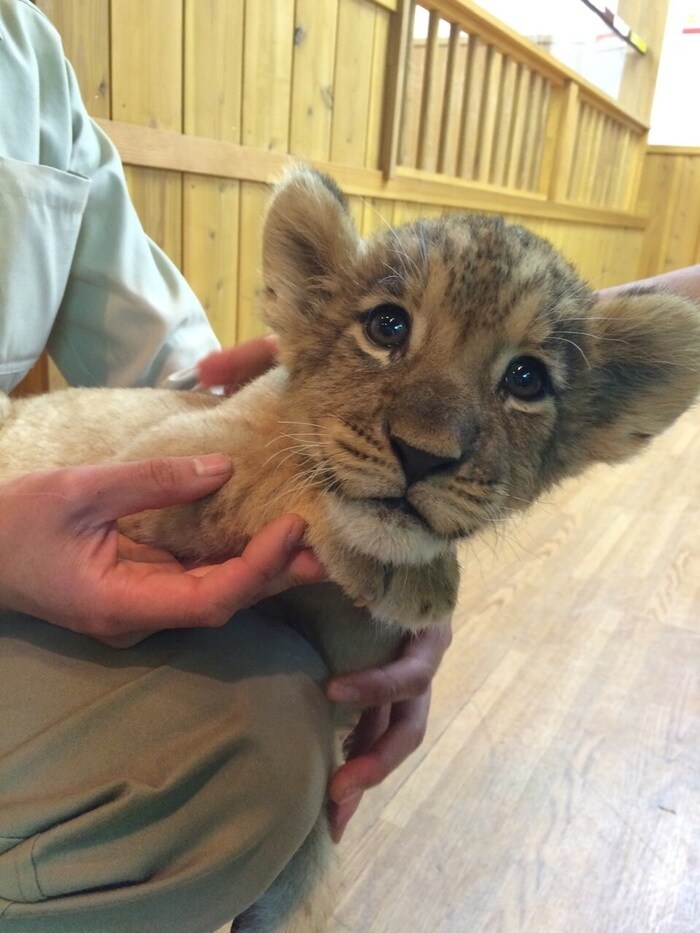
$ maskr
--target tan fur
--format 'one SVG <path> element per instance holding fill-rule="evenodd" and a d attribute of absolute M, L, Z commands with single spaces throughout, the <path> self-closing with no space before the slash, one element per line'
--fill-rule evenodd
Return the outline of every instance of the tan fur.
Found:
<path fill-rule="evenodd" d="M 294 511 L 308 519 L 308 537 L 336 584 L 290 591 L 286 598 L 291 616 L 318 645 L 333 671 L 355 669 L 391 657 L 405 633 L 445 620 L 453 609 L 459 579 L 453 544 L 534 501 L 545 488 L 599 460 L 618 461 L 635 453 L 693 403 L 700 384 L 700 313 L 693 301 L 650 291 L 600 301 L 548 243 L 497 218 L 457 215 L 382 232 L 369 243 L 358 239 L 341 195 L 330 180 L 301 167 L 281 182 L 272 200 L 264 229 L 264 316 L 281 337 L 282 364 L 228 400 L 160 390 L 74 390 L 12 403 L 0 398 L 0 480 L 45 467 L 115 459 L 226 451 L 234 462 L 234 476 L 221 491 L 197 503 L 135 516 L 122 523 L 132 537 L 162 546 L 187 559 L 208 560 L 240 552 L 247 539 L 278 514 Z M 327 830 L 322 816 L 314 834 L 242 929 L 322 931 L 332 900 L 326 877 Z M 365 324 L 371 309 L 387 304 L 405 309 L 411 321 L 408 341 L 396 351 L 375 344 Z M 546 365 L 552 389 L 532 400 L 518 398 L 504 387 L 504 375 L 512 360 L 531 357 Z M 402 467 L 401 443 L 443 461 L 410 480 Z M 352 607 L 369 601 L 369 612 Z"/>

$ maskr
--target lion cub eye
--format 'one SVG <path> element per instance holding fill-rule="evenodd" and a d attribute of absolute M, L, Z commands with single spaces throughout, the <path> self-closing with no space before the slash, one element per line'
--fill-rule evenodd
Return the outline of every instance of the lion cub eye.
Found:
<path fill-rule="evenodd" d="M 390 349 L 395 349 L 405 345 L 410 332 L 410 319 L 407 311 L 398 305 L 386 303 L 378 306 L 367 312 L 364 319 L 364 327 L 365 333 L 369 340 L 379 347 Z"/>
<path fill-rule="evenodd" d="M 532 401 L 542 399 L 551 389 L 551 385 L 548 371 L 544 363 L 534 357 L 526 356 L 521 356 L 512 360 L 508 366 L 503 381 L 504 388 L 513 396 L 521 400 Z"/>

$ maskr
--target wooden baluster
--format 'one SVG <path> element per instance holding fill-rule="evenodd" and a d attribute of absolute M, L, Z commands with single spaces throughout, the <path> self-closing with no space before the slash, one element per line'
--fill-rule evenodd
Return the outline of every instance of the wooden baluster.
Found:
<path fill-rule="evenodd" d="M 505 181 L 506 186 L 510 188 L 517 188 L 519 184 L 519 169 L 526 138 L 527 128 L 526 120 L 531 71 L 524 65 L 520 64 L 517 69 L 517 75 L 515 92 L 514 113 L 511 144 L 509 150 Z"/>
<path fill-rule="evenodd" d="M 473 179 L 475 175 L 476 158 L 479 141 L 479 128 L 483 94 L 482 89 L 483 77 L 485 73 L 487 49 L 485 44 L 478 36 L 470 35 L 468 39 L 467 56 L 457 159 L 457 174 L 464 179 Z"/>
<path fill-rule="evenodd" d="M 451 162 L 450 156 L 453 148 L 451 144 L 455 132 L 452 118 L 457 82 L 457 75 L 458 55 L 461 32 L 460 27 L 456 24 L 452 23 L 450 27 L 443 101 L 440 128 L 440 134 L 437 164 L 437 172 L 446 173 Z"/>
<path fill-rule="evenodd" d="M 508 157 L 512 139 L 513 119 L 515 99 L 515 86 L 517 70 L 517 62 L 504 56 L 498 99 L 494 150 L 491 180 L 494 184 L 502 186 L 506 184 L 506 176 Z"/>
<path fill-rule="evenodd" d="M 488 46 L 485 75 L 483 88 L 481 114 L 476 164 L 476 178 L 482 182 L 489 182 L 491 178 L 495 140 L 496 123 L 500 101 L 500 91 L 501 75 L 503 64 L 503 55 L 494 46 Z"/>
<path fill-rule="evenodd" d="M 425 58 L 418 134 L 417 167 L 426 170 L 429 166 L 431 141 L 430 132 L 436 105 L 435 93 L 436 87 L 436 60 L 437 54 L 438 32 L 440 17 L 435 11 L 431 11 L 429 21 Z"/>

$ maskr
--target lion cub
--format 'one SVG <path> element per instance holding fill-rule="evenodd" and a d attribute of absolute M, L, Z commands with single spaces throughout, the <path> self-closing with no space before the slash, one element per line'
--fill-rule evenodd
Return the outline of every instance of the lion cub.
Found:
<path fill-rule="evenodd" d="M 526 508 L 545 488 L 596 461 L 617 461 L 633 455 L 691 405 L 700 387 L 700 309 L 689 300 L 650 290 L 598 300 L 569 264 L 538 236 L 497 218 L 457 214 L 383 231 L 366 243 L 358 237 L 341 193 L 331 180 L 305 167 L 288 174 L 274 192 L 264 227 L 264 318 L 281 339 L 281 365 L 228 399 L 159 390 L 76 389 L 15 402 L 0 396 L 0 480 L 52 465 L 222 451 L 230 453 L 235 473 L 223 490 L 195 503 L 137 515 L 123 521 L 123 530 L 136 539 L 166 548 L 182 558 L 206 561 L 240 552 L 247 539 L 277 515 L 294 510 L 308 521 L 308 539 L 336 583 L 290 591 L 285 598 L 292 619 L 317 643 L 332 671 L 376 664 L 395 652 L 404 634 L 446 620 L 454 607 L 459 577 L 453 545 L 508 513 Z M 321 931 L 333 906 L 327 828 L 322 814 L 310 838 L 267 894 L 240 921 L 239 930 Z"/>

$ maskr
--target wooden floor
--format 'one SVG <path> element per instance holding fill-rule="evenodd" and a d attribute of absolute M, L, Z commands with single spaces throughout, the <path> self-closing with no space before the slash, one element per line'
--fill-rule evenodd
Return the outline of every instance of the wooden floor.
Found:
<path fill-rule="evenodd" d="M 356 933 L 497 933 L 698 933 L 700 926 L 700 409 L 685 417 L 644 455 L 624 467 L 601 467 L 551 494 L 539 509 L 490 540 L 463 550 L 464 580 L 453 645 L 436 680 L 431 724 L 425 744 L 406 766 L 365 799 L 341 846 L 346 860 L 346 888 L 332 930 Z"/>

